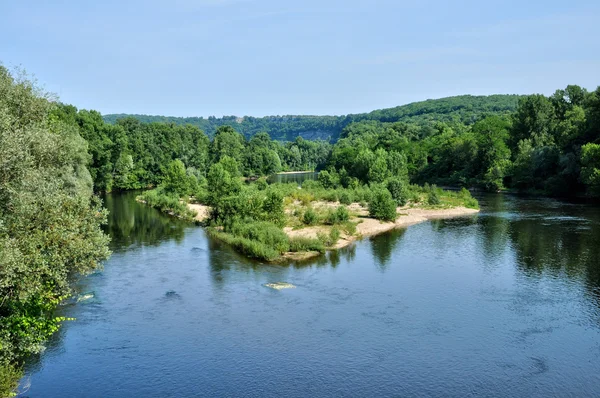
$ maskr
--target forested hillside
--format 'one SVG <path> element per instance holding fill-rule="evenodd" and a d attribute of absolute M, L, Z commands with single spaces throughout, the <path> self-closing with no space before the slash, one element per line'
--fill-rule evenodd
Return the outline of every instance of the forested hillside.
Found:
<path fill-rule="evenodd" d="M 368 113 L 339 116 L 304 116 L 288 115 L 284 116 L 250 117 L 225 116 L 221 118 L 211 117 L 206 118 L 198 117 L 179 117 L 140 115 L 114 114 L 104 115 L 103 120 L 114 125 L 119 118 L 132 117 L 144 123 L 161 122 L 182 125 L 189 124 L 200 128 L 212 138 L 219 126 L 231 126 L 248 138 L 260 132 L 267 132 L 272 139 L 288 141 L 293 141 L 298 136 L 308 139 L 336 140 L 345 127 L 355 122 L 370 120 L 385 122 L 396 122 L 401 121 L 424 125 L 439 121 L 472 124 L 484 114 L 507 114 L 515 110 L 520 96 L 514 95 L 502 95 L 480 96 L 465 95 L 418 102 L 392 108 L 378 110 Z"/>
<path fill-rule="evenodd" d="M 570 86 L 547 97 L 542 95 L 477 97 L 465 96 L 433 100 L 365 114 L 341 117 L 247 118 L 236 121 L 232 119 L 193 119 L 208 124 L 209 134 L 192 124 L 179 124 L 187 119 L 173 119 L 179 123 L 143 122 L 133 117 L 117 119 L 114 124 L 106 123 L 99 113 L 64 105 L 55 108 L 54 115 L 64 122 L 78 126 L 80 133 L 88 142 L 92 161 L 90 169 L 97 190 L 138 189 L 160 185 L 171 161 L 180 160 L 187 173 L 200 182 L 204 180 L 210 167 L 226 156 L 244 176 L 267 175 L 278 171 L 326 169 L 346 182 L 349 177 L 366 184 L 383 182 L 403 169 L 412 183 L 429 183 L 497 190 L 506 188 L 557 196 L 569 196 L 586 193 L 594 196 L 598 194 L 598 178 L 599 90 L 590 92 L 578 86 Z M 339 138 L 334 144 L 321 140 L 307 140 L 299 137 L 287 142 L 272 139 L 263 128 L 273 134 L 274 125 L 283 137 L 304 129 L 318 129 L 339 132 Z M 234 127 L 225 124 L 229 120 Z"/>

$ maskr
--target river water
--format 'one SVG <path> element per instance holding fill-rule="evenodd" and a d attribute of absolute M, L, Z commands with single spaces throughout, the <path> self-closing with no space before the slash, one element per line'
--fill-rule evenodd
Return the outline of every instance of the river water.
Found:
<path fill-rule="evenodd" d="M 352 247 L 305 264 L 267 265 L 249 261 L 219 242 L 209 239 L 201 228 L 182 223 L 135 202 L 133 193 L 109 195 L 104 200 L 111 213 L 109 226 L 114 254 L 101 271 L 78 282 L 77 289 L 95 297 L 62 307 L 60 312 L 78 320 L 67 323 L 50 343 L 46 352 L 29 366 L 24 384 L 30 386 L 26 397 L 194 397 L 198 396 L 281 397 L 377 396 L 492 397 L 600 396 L 600 210 L 588 205 L 497 195 L 480 197 L 482 212 L 475 216 L 424 223 L 358 242 Z M 267 282 L 292 282 L 297 288 L 277 291 L 264 286 Z"/>

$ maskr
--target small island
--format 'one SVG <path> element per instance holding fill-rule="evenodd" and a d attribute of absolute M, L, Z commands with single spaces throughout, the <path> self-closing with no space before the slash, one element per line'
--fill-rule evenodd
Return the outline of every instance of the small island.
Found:
<path fill-rule="evenodd" d="M 317 256 L 328 250 L 340 249 L 361 238 L 380 234 L 399 227 L 404 227 L 432 219 L 470 215 L 478 212 L 478 203 L 467 190 L 449 191 L 427 184 L 420 186 L 409 183 L 407 178 L 389 173 L 385 179 L 375 182 L 362 182 L 357 178 L 331 168 L 320 173 L 317 180 L 307 179 L 300 186 L 296 183 L 268 183 L 267 178 L 249 179 L 241 176 L 232 158 L 227 157 L 210 167 L 206 180 L 201 184 L 189 181 L 182 163 L 175 161 L 171 164 L 164 183 L 139 197 L 140 201 L 174 215 L 206 226 L 208 234 L 227 243 L 248 257 L 269 262 L 299 261 Z M 177 196 L 186 187 L 195 194 Z"/>

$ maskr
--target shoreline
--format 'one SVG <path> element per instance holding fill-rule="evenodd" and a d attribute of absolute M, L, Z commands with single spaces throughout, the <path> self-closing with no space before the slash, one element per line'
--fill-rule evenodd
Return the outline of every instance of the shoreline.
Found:
<path fill-rule="evenodd" d="M 439 219 L 457 218 L 477 214 L 481 210 L 468 208 L 460 206 L 451 208 L 439 209 L 430 209 L 399 207 L 397 211 L 399 215 L 397 219 L 393 222 L 385 222 L 363 215 L 351 219 L 351 221 L 360 221 L 356 228 L 356 232 L 353 236 L 343 233 L 338 241 L 334 246 L 327 248 L 327 251 L 336 250 L 349 246 L 358 240 L 365 238 L 382 234 L 398 228 L 406 228 L 410 226 L 432 220 Z M 285 227 L 284 230 L 289 237 L 299 237 L 316 238 L 318 233 L 328 229 L 326 226 L 314 226 L 295 230 L 290 227 Z M 322 254 L 317 252 L 306 252 L 302 253 L 286 253 L 282 255 L 283 258 L 291 260 L 305 260 Z"/>
<path fill-rule="evenodd" d="M 298 174 L 315 173 L 315 171 L 289 171 L 285 172 L 281 172 L 274 174 L 277 175 L 283 175 Z"/>
<path fill-rule="evenodd" d="M 403 207 L 397 207 L 398 216 L 394 222 L 383 222 L 374 218 L 368 217 L 368 211 L 364 208 L 355 203 L 346 207 L 358 213 L 356 217 L 352 217 L 350 221 L 357 222 L 356 233 L 351 236 L 343 232 L 335 245 L 327 248 L 326 251 L 337 250 L 346 247 L 363 238 L 379 235 L 397 228 L 402 228 L 432 220 L 462 217 L 477 214 L 481 210 L 462 207 L 431 209 Z M 298 229 L 284 226 L 283 230 L 289 238 L 297 237 L 316 238 L 318 233 L 330 231 L 331 226 L 320 225 L 316 226 L 309 226 Z M 281 260 L 301 261 L 316 257 L 324 253 L 308 251 L 310 252 L 288 252 L 281 255 Z M 202 224 L 209 216 L 210 207 L 205 205 L 188 203 L 186 207 L 198 213 L 193 219 Z M 339 203 L 333 203 L 318 202 L 317 205 L 329 207 L 339 205 Z"/>

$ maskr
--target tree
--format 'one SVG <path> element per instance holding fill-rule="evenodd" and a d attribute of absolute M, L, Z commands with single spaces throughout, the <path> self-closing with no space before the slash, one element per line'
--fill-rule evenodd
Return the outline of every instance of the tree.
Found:
<path fill-rule="evenodd" d="M 90 160 L 87 143 L 80 135 L 77 128 L 51 112 L 58 106 L 51 96 L 44 94 L 24 76 L 14 78 L 6 68 L 0 66 L 0 294 L 0 376 L 0 395 L 8 396 L 18 377 L 20 365 L 27 355 L 39 353 L 43 348 L 44 341 L 57 330 L 64 318 L 56 317 L 54 311 L 61 300 L 71 294 L 69 282 L 74 275 L 92 273 L 109 254 L 107 238 L 99 227 L 107 218 L 99 200 L 92 196 L 92 178 L 86 166 Z"/>
<path fill-rule="evenodd" d="M 173 195 L 179 197 L 190 194 L 190 179 L 186 171 L 184 163 L 181 160 L 177 159 L 169 163 L 167 171 L 162 182 L 161 186 L 167 194 Z"/>
<path fill-rule="evenodd" d="M 581 158 L 582 167 L 581 172 L 581 179 L 586 185 L 589 194 L 593 196 L 600 196 L 600 144 L 588 143 L 582 147 Z"/>
<path fill-rule="evenodd" d="M 393 221 L 397 218 L 396 207 L 396 203 L 387 189 L 377 189 L 374 193 L 372 198 L 368 205 L 369 213 L 370 216 L 380 220 L 387 221 Z"/>
<path fill-rule="evenodd" d="M 218 128 L 210 148 L 212 162 L 215 163 L 219 162 L 222 157 L 227 156 L 237 160 L 242 159 L 242 155 L 244 148 L 244 137 L 229 126 L 222 126 Z"/>

